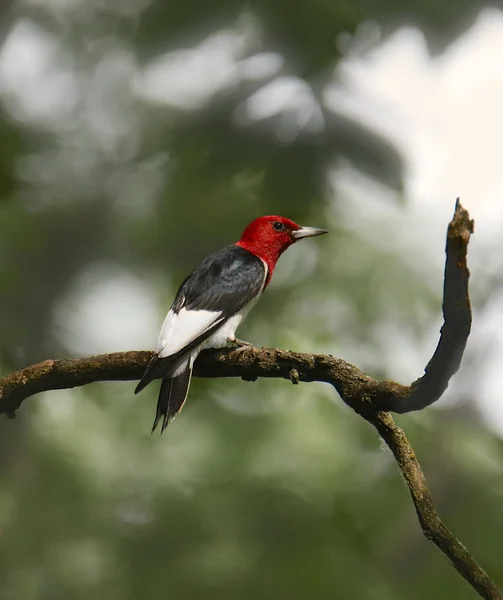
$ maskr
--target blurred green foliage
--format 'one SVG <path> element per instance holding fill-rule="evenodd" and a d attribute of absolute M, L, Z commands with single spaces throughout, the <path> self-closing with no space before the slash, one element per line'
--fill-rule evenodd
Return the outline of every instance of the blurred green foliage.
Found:
<path fill-rule="evenodd" d="M 337 36 L 354 35 L 364 23 L 376 23 L 384 36 L 402 23 L 416 22 L 428 32 L 432 50 L 439 49 L 467 25 L 480 3 L 466 0 L 443 4 L 426 0 L 279 2 L 138 1 L 16 2 L 2 14 L 1 34 L 5 44 L 19 23 L 41 28 L 54 44 L 53 61 L 77 85 L 74 102 L 39 114 L 16 100 L 16 90 L 2 88 L 0 120 L 1 333 L 0 359 L 4 373 L 39 360 L 93 350 L 82 342 L 77 303 L 95 284 L 93 268 L 103 268 L 105 280 L 128 276 L 152 296 L 159 325 L 180 279 L 206 254 L 237 237 L 245 224 L 257 215 L 281 213 L 304 224 L 330 227 L 331 236 L 291 250 L 284 258 L 272 286 L 239 334 L 257 344 L 339 354 L 383 378 L 400 376 L 383 349 L 394 343 L 398 330 L 432 350 L 436 341 L 424 336 L 440 318 L 441 272 L 429 283 L 403 257 L 340 223 L 337 211 L 351 200 L 330 194 L 326 171 L 343 160 L 390 188 L 390 202 L 399 197 L 403 167 L 401 154 L 377 133 L 338 114 L 324 111 L 324 133 L 303 132 L 290 142 L 277 137 L 272 118 L 250 128 L 235 126 L 234 111 L 261 86 L 249 80 L 223 86 L 195 109 L 153 103 L 131 90 L 137 74 L 164 52 L 195 47 L 217 31 L 235 31 L 250 39 L 238 60 L 273 50 L 287 57 L 285 71 L 307 81 L 316 94 L 341 57 Z M 420 533 L 412 505 L 392 458 L 366 424 L 342 405 L 328 386 L 311 384 L 293 388 L 283 381 L 197 381 L 193 385 L 188 406 L 162 438 L 148 436 L 157 390 L 133 397 L 133 384 L 95 384 L 82 389 L 48 393 L 27 402 L 14 422 L 0 421 L 0 596 L 1 600 L 208 598 L 303 598 L 374 599 L 473 598 L 473 592 Z M 441 515 L 503 587 L 502 441 L 486 431 L 465 405 L 400 419 L 422 461 Z M 118 312 L 132 299 L 125 293 L 109 298 Z M 34 96 L 54 83 L 46 71 Z M 131 319 L 141 322 L 147 314 L 137 311 Z"/>

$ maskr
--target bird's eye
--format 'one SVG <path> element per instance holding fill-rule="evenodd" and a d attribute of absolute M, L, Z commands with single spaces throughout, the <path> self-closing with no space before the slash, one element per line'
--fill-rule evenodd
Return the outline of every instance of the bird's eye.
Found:
<path fill-rule="evenodd" d="M 284 228 L 284 224 L 278 221 L 273 223 L 273 228 L 277 231 L 282 231 Z"/>

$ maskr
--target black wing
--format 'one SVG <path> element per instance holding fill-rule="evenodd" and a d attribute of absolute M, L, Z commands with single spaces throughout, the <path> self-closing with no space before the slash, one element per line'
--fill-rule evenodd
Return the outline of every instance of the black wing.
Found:
<path fill-rule="evenodd" d="M 215 316 L 214 324 L 208 327 L 201 333 L 188 341 L 181 350 L 166 357 L 153 357 L 135 391 L 136 394 L 154 379 L 166 376 L 171 365 L 178 365 L 184 356 L 207 339 L 230 318 L 262 292 L 266 277 L 266 268 L 262 260 L 248 251 L 236 245 L 230 245 L 204 259 L 200 265 L 193 270 L 180 286 L 169 313 L 176 315 L 184 308 L 188 311 L 204 310 L 214 312 Z M 157 354 L 161 352 L 163 348 L 157 348 Z"/>
<path fill-rule="evenodd" d="M 222 312 L 227 319 L 235 314 L 260 293 L 265 281 L 266 273 L 263 261 L 248 251 L 236 245 L 230 245 L 204 259 L 200 265 L 193 270 L 181 285 L 171 308 L 174 312 L 178 312 L 182 307 L 188 310 L 204 310 Z"/>

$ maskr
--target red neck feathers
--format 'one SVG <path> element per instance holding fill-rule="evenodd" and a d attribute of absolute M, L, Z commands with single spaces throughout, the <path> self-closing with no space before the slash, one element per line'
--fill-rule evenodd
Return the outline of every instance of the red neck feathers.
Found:
<path fill-rule="evenodd" d="M 300 226 L 290 220 L 280 216 L 265 216 L 257 219 L 250 223 L 243 233 L 240 240 L 235 244 L 247 250 L 261 259 L 267 264 L 268 270 L 266 281 L 266 286 L 271 278 L 280 255 L 297 240 L 292 236 L 292 232 L 300 229 Z"/>

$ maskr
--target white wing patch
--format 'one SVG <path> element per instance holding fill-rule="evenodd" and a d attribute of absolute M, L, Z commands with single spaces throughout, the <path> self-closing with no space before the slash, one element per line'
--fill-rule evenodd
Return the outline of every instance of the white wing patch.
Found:
<path fill-rule="evenodd" d="M 160 332 L 156 348 L 156 352 L 160 358 L 165 358 L 178 352 L 184 348 L 198 337 L 203 334 L 214 325 L 223 320 L 222 312 L 209 311 L 205 310 L 189 310 L 183 308 L 177 313 L 170 310 L 165 319 Z"/>

